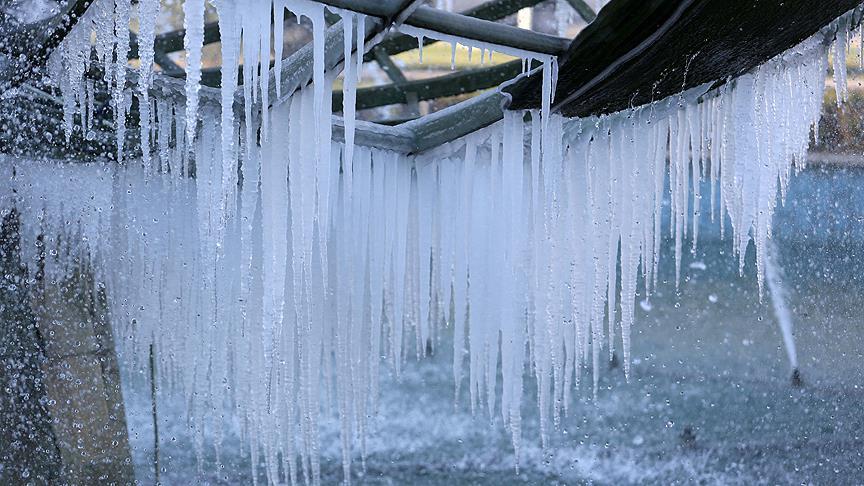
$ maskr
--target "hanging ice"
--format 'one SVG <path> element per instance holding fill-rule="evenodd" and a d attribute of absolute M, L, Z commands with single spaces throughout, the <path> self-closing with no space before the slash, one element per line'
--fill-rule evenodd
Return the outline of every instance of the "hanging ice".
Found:
<path fill-rule="evenodd" d="M 194 140 L 198 122 L 198 104 L 201 76 L 201 54 L 204 38 L 204 0 L 186 0 L 183 4 L 185 33 L 184 40 L 184 48 L 187 52 L 185 89 L 186 99 L 186 139 L 190 142 Z"/>
<path fill-rule="evenodd" d="M 313 82 L 269 108 L 269 1 L 255 0 L 248 10 L 226 0 L 217 4 L 223 53 L 222 112 L 198 101 L 204 2 L 191 0 L 185 4 L 189 63 L 184 101 L 156 100 L 155 126 L 159 162 L 151 166 L 59 165 L 5 159 L 2 168 L 15 167 L 15 196 L 0 201 L 33 209 L 23 217 L 23 237 L 31 251 L 39 234 L 69 245 L 70 256 L 87 256 L 103 273 L 115 326 L 133 338 L 122 344 L 133 365 L 141 364 L 151 341 L 168 364 L 160 378 L 185 398 L 196 433 L 196 451 L 203 457 L 203 428 L 224 428 L 217 403 L 234 402 L 253 465 L 263 464 L 269 482 L 320 482 L 318 424 L 331 404 L 338 412 L 345 475 L 358 451 L 362 458 L 368 417 L 374 416 L 381 356 L 399 373 L 407 360 L 439 345 L 440 326 L 452 323 L 455 396 L 467 395 L 473 410 L 501 419 L 519 453 L 525 372 L 536 378 L 541 439 L 544 443 L 572 404 L 571 389 L 584 381 L 580 370 L 592 368 L 591 386 L 596 395 L 602 358 L 620 349 L 627 375 L 637 286 L 644 284 L 644 307 L 657 282 L 661 239 L 661 203 L 667 195 L 672 206 L 670 228 L 677 272 L 687 237 L 697 240 L 700 179 L 708 177 L 721 224 L 729 217 L 732 248 L 742 266 L 751 240 L 756 248 L 758 281 L 775 284 L 770 257 L 771 218 L 779 195 L 784 194 L 794 165 L 804 164 L 812 127 L 818 122 L 827 65 L 825 32 L 715 90 L 705 85 L 647 106 L 595 118 L 565 120 L 551 111 L 557 67 L 555 59 L 527 57 L 541 61 L 543 99 L 539 111 L 507 112 L 502 121 L 429 153 L 411 155 L 354 144 L 353 96 L 364 49 L 363 17 L 344 14 L 345 96 L 345 144 L 331 140 L 330 85 L 336 73 L 325 68 L 325 19 L 322 5 L 299 0 L 275 2 L 277 25 L 285 8 L 313 21 Z M 121 59 L 107 68 L 120 138 L 128 98 L 125 90 L 127 3 L 98 0 L 52 60 L 52 72 L 62 86 L 66 129 L 72 136 L 75 119 L 88 119 L 93 95 L 83 77 L 92 50 L 101 63 Z M 242 48 L 245 113 L 234 117 L 234 94 Z M 139 40 L 144 63 L 149 62 L 150 25 L 144 22 Z M 70 270 L 69 262 L 55 257 L 46 268 L 59 275 Z M 848 19 L 840 19 L 836 51 L 844 50 Z M 500 47 L 437 36 L 446 41 L 502 52 Z M 843 98 L 844 69 L 837 64 L 838 98 Z M 140 16 L 156 7 L 151 0 L 140 0 Z M 145 146 L 150 133 L 147 115 L 141 128 Z M 435 34 L 402 28 L 421 39 Z M 281 69 L 281 48 L 277 45 L 276 77 Z M 138 92 L 146 99 L 146 78 Z"/>

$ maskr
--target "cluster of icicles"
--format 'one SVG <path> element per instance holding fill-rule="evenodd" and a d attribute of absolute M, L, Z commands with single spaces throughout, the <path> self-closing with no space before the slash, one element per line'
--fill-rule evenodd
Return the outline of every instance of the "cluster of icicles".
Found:
<path fill-rule="evenodd" d="M 210 430 L 219 450 L 224 408 L 231 407 L 257 466 L 262 457 L 269 482 L 320 482 L 318 426 L 331 405 L 338 411 L 346 480 L 355 454 L 365 458 L 365 436 L 377 409 L 380 365 L 385 359 L 398 376 L 408 356 L 420 357 L 452 328 L 456 398 L 467 384 L 471 407 L 502 418 L 519 456 L 524 375 L 529 371 L 537 381 L 543 443 L 569 406 L 571 389 L 590 367 L 595 395 L 603 347 L 613 352 L 619 331 L 627 375 L 637 286 L 648 296 L 656 284 L 663 198 L 670 196 L 677 275 L 686 233 L 697 242 L 700 180 L 711 179 L 712 217 L 732 222 L 732 246 L 742 265 L 750 240 L 755 242 L 760 286 L 778 191 L 783 195 L 794 164 L 803 166 L 812 130 L 819 120 L 827 63 L 826 31 L 718 89 L 699 88 L 646 106 L 600 118 L 564 119 L 547 111 L 508 112 L 502 121 L 458 141 L 417 156 L 352 144 L 347 111 L 345 143 L 330 140 L 330 83 L 335 75 L 323 69 L 323 6 L 299 0 L 276 2 L 312 20 L 315 39 L 314 83 L 267 109 L 268 76 L 244 69 L 245 115 L 236 121 L 233 110 L 236 68 L 241 46 L 248 64 L 268 58 L 270 0 L 251 0 L 253 7 L 219 1 L 224 66 L 222 108 L 197 102 L 204 0 L 185 2 L 188 57 L 186 107 L 156 98 L 152 115 L 142 110 L 143 159 L 117 164 L 48 164 L 5 158 L 0 206 L 21 208 L 25 259 L 33 265 L 39 234 L 51 250 L 46 275 L 71 274 L 72 255 L 85 254 L 108 291 L 111 318 L 124 356 L 132 366 L 145 366 L 150 344 L 155 344 L 161 388 L 183 394 L 195 432 L 198 456 L 203 458 L 205 430 Z M 112 57 L 125 60 L 129 0 L 97 0 L 87 14 L 88 23 L 60 48 L 55 74 L 62 80 L 68 127 L 77 112 L 86 124 L 88 90 L 82 74 L 90 60 L 89 27 L 96 27 L 95 49 L 115 89 L 115 109 L 122 114 L 129 106 L 125 62 L 111 64 Z M 159 8 L 155 0 L 138 0 L 142 73 L 135 89 L 146 107 L 154 25 L 144 21 Z M 844 52 L 855 12 L 838 20 L 837 53 Z M 353 34 L 354 14 L 346 13 L 346 59 L 364 36 Z M 346 72 L 346 89 L 351 89 L 360 67 L 355 55 Z M 554 63 L 545 60 L 546 96 L 554 87 Z M 846 72 L 842 62 L 834 70 L 842 93 Z M 276 80 L 280 69 L 281 34 L 276 32 Z"/>

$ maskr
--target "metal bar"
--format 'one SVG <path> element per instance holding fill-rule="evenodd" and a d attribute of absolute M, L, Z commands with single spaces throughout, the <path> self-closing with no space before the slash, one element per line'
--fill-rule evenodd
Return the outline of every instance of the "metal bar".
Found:
<path fill-rule="evenodd" d="M 167 53 L 181 51 L 185 49 L 183 43 L 185 35 L 185 28 L 160 34 L 155 37 L 154 44 L 154 49 Z M 211 22 L 204 25 L 204 45 L 219 42 L 221 38 L 220 37 L 218 22 Z M 130 49 L 130 58 L 137 58 L 137 44 L 134 50 Z"/>
<path fill-rule="evenodd" d="M 276 81 L 274 71 L 270 71 L 271 80 L 268 94 L 274 105 L 284 102 L 296 89 L 307 84 L 312 80 L 313 72 L 313 43 L 309 42 L 292 55 L 283 64 L 280 80 Z M 364 48 L 368 50 L 378 44 L 393 23 L 400 23 L 417 8 L 423 0 L 398 0 L 398 10 L 390 10 L 390 15 L 382 19 L 367 16 L 363 25 L 365 37 Z M 324 44 L 325 70 L 332 72 L 338 69 L 344 61 L 344 34 L 341 20 L 326 30 Z M 243 101 L 242 88 L 239 88 L 235 96 L 235 112 L 243 112 Z M 281 98 L 276 96 L 276 82 L 281 83 Z M 381 5 L 390 5 L 397 0 L 382 0 Z M 370 4 L 375 2 L 365 2 Z"/>
<path fill-rule="evenodd" d="M 153 460 L 155 480 L 155 484 L 160 484 L 160 468 L 159 439 L 157 400 L 156 375 L 155 360 L 154 345 L 152 342 L 149 347 L 149 361 L 150 381 L 151 403 L 151 411 L 154 433 L 154 453 Z"/>
<path fill-rule="evenodd" d="M 315 0 L 319 3 L 344 10 L 349 10 L 391 20 L 400 12 L 405 9 L 407 3 L 403 0 L 377 0 L 373 1 L 365 0 Z M 357 7 L 362 4 L 362 9 Z"/>
<path fill-rule="evenodd" d="M 171 59 L 168 54 L 160 50 L 154 50 L 154 61 L 166 74 L 174 76 L 179 75 L 185 75 L 184 70 Z"/>
<path fill-rule="evenodd" d="M 408 80 L 386 52 L 378 46 L 375 46 L 372 51 L 378 64 L 391 80 L 396 88 L 402 93 L 404 93 L 405 103 L 408 105 L 410 113 L 413 117 L 419 116 L 419 101 L 417 92 L 407 88 Z M 342 102 L 340 98 L 339 105 L 341 106 Z M 358 109 L 361 109 L 358 102 Z"/>
<path fill-rule="evenodd" d="M 498 20 L 513 14 L 524 8 L 529 8 L 534 6 L 544 0 L 492 0 L 461 12 L 462 15 L 487 20 Z"/>
<path fill-rule="evenodd" d="M 405 152 L 419 152 L 462 136 L 495 122 L 503 116 L 502 108 L 507 96 L 495 91 L 446 109 L 429 116 L 394 127 L 358 122 L 357 127 L 357 143 L 370 146 Z M 282 72 L 283 99 L 278 101 L 275 96 L 275 81 L 271 83 L 272 99 L 279 103 L 312 78 L 312 47 L 311 42 L 288 58 Z M 338 23 L 326 30 L 325 47 L 325 62 L 329 71 L 335 69 L 343 60 L 342 26 Z M 185 88 L 182 80 L 161 75 L 154 77 L 152 89 L 154 96 L 171 97 L 178 101 L 185 99 Z M 367 38 L 374 39 L 366 46 L 373 47 L 375 38 L 383 36 L 385 26 L 382 20 L 369 17 L 364 26 Z M 218 106 L 220 98 L 219 90 L 202 86 L 200 92 L 201 105 Z M 431 18 L 420 16 L 418 22 L 422 28 L 435 27 L 436 23 L 448 18 L 460 21 L 459 26 L 465 26 L 462 16 L 443 17 L 433 12 Z M 341 119 L 334 117 L 334 139 L 339 140 L 342 136 Z M 235 99 L 235 110 L 242 113 L 242 95 L 238 92 Z M 129 84 L 135 84 L 138 75 L 130 69 Z M 409 17 L 406 12 L 420 2 L 414 1 L 402 13 L 403 17 Z M 475 18 L 467 23 L 467 27 L 477 26 Z M 453 77 L 445 77 L 443 82 L 453 82 Z M 399 19 L 398 14 L 390 17 L 396 23 Z M 495 23 L 480 21 L 482 25 Z M 458 74 L 467 76 L 477 73 Z M 505 32 L 505 36 L 514 32 Z M 518 30 L 521 34 L 527 31 Z"/>
<path fill-rule="evenodd" d="M 597 16 L 596 12 L 583 0 L 567 0 L 567 1 L 586 23 L 592 23 Z"/>
<path fill-rule="evenodd" d="M 497 45 L 543 54 L 558 55 L 566 51 L 570 43 L 568 39 L 561 38 L 459 14 L 447 12 L 425 6 L 420 6 L 404 20 L 405 24 L 413 27 L 425 29 L 445 34 Z M 369 15 L 374 15 L 378 10 L 374 2 L 355 0 L 323 0 L 322 3 L 339 3 L 341 7 Z"/>
<path fill-rule="evenodd" d="M 502 83 L 519 75 L 522 71 L 522 61 L 518 60 L 484 68 L 466 70 L 430 79 L 410 81 L 402 84 L 395 83 L 357 89 L 357 106 L 358 110 L 408 102 L 407 94 L 411 92 L 415 93 L 419 100 L 427 100 L 469 93 L 498 86 Z M 336 90 L 333 102 L 334 110 L 337 112 L 342 103 L 342 92 Z"/>
<path fill-rule="evenodd" d="M 413 152 L 415 145 L 415 137 L 413 132 L 401 126 L 388 126 L 360 120 L 355 120 L 355 144 L 385 149 L 403 153 Z M 344 141 L 344 119 L 335 115 L 332 117 L 333 123 L 332 140 Z"/>
<path fill-rule="evenodd" d="M 504 109 L 510 104 L 511 95 L 503 89 L 511 82 L 501 85 L 501 89 L 491 91 L 417 120 L 405 123 L 402 126 L 412 131 L 415 138 L 415 145 L 414 152 L 420 152 L 444 144 L 488 126 L 502 119 Z M 542 69 L 534 68 L 525 75 L 513 80 L 512 84 L 538 76 L 542 76 Z"/>
<path fill-rule="evenodd" d="M 399 68 L 385 51 L 378 46 L 376 46 L 371 52 L 375 58 L 376 61 L 381 68 L 394 84 L 402 85 L 408 82 L 407 79 Z"/>
<path fill-rule="evenodd" d="M 411 152 L 421 152 L 438 146 L 474 132 L 503 118 L 503 107 L 508 101 L 508 96 L 496 90 L 488 92 L 456 105 L 447 108 L 419 119 L 407 122 L 399 126 L 412 132 L 414 142 Z"/>
<path fill-rule="evenodd" d="M 165 73 L 176 77 L 181 76 L 185 76 L 185 72 L 175 63 L 170 58 L 166 53 L 159 50 L 154 49 L 154 58 L 153 60 Z M 138 49 L 138 36 L 135 32 L 130 32 L 130 53 L 127 59 L 134 59 L 139 58 Z M 134 49 L 134 56 L 133 53 L 133 47 Z"/>
<path fill-rule="evenodd" d="M 462 15 L 491 21 L 498 20 L 513 14 L 524 8 L 529 8 L 534 6 L 544 0 L 491 0 L 476 7 L 463 11 Z M 417 41 L 415 37 L 397 33 L 390 33 L 392 34 L 379 44 L 388 54 L 392 55 L 411 50 L 417 48 Z M 424 46 L 438 42 L 436 39 L 424 39 Z M 370 62 L 374 60 L 369 53 L 367 55 L 365 61 Z"/>
<path fill-rule="evenodd" d="M 450 35 L 541 54 L 558 55 L 566 51 L 570 44 L 570 40 L 502 24 L 435 9 L 424 6 L 419 8 L 404 22 L 408 25 Z"/>

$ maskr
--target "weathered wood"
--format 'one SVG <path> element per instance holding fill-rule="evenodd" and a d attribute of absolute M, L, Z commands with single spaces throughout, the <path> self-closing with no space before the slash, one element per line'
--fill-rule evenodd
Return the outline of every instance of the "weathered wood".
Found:
<path fill-rule="evenodd" d="M 41 333 L 29 301 L 30 279 L 25 265 L 21 258 L 20 221 L 18 211 L 14 208 L 0 216 L 0 383 L 3 391 L 0 395 L 0 465 L 0 484 L 61 484 L 60 460 L 48 410 L 44 379 L 40 366 L 45 359 Z"/>
<path fill-rule="evenodd" d="M 844 13 L 859 5 L 861 0 L 823 0 L 817 8 L 805 1 L 698 0 L 615 0 L 603 9 L 597 19 L 579 34 L 562 60 L 554 108 L 566 116 L 586 116 L 608 113 L 646 104 L 703 84 L 733 79 L 803 41 Z M 522 82 L 510 89 L 514 99 L 510 109 L 534 108 L 540 105 L 541 81 L 536 79 Z"/>
<path fill-rule="evenodd" d="M 92 271 L 87 264 L 79 266 L 78 271 L 61 282 L 42 281 L 39 289 L 34 294 L 33 306 L 44 338 L 46 359 L 42 365 L 52 424 L 62 462 L 62 479 L 70 484 L 132 484 L 134 480 L 119 371 L 104 290 L 94 279 Z"/>
<path fill-rule="evenodd" d="M 0 426 L 0 456 L 5 467 L 0 469 L 0 481 L 4 484 L 132 484 L 134 480 L 119 374 L 104 291 L 96 281 L 87 261 L 79 261 L 75 272 L 60 281 L 52 281 L 44 275 L 44 258 L 53 258 L 46 245 L 57 242 L 58 235 L 37 238 L 42 252 L 35 274 L 29 274 L 20 257 L 20 227 L 15 209 L 3 216 L 0 231 L 0 323 L 0 357 L 3 363 L 0 373 L 5 391 L 0 398 L 1 409 L 16 416 L 3 418 L 14 430 Z M 17 376 L 6 376 L 7 370 Z"/>

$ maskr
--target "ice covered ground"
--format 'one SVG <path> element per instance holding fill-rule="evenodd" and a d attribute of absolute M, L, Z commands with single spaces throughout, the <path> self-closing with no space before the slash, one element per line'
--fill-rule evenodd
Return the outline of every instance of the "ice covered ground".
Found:
<path fill-rule="evenodd" d="M 789 367 L 769 295 L 759 303 L 751 245 L 745 276 L 739 277 L 728 239 L 721 243 L 717 225 L 709 222 L 705 208 L 698 251 L 684 256 L 681 291 L 675 292 L 673 256 L 668 250 L 661 259 L 661 284 L 649 304 L 637 306 L 631 383 L 625 383 L 622 369 L 603 370 L 599 400 L 592 400 L 589 371 L 583 371 L 583 383 L 546 452 L 541 450 L 535 402 L 524 400 L 524 440 L 518 477 L 510 440 L 496 416 L 493 426 L 484 410 L 473 417 L 463 393 L 454 413 L 450 346 L 439 346 L 437 355 L 419 362 L 410 360 L 399 383 L 389 376 L 383 380 L 380 416 L 370 437 L 365 468 L 354 467 L 355 482 L 375 484 L 553 484 L 557 483 L 646 484 L 686 482 L 759 484 L 850 483 L 864 475 L 861 402 L 864 398 L 864 328 L 860 311 L 864 245 L 864 170 L 812 168 L 792 180 L 786 206 L 778 209 L 774 229 L 786 275 L 804 388 L 791 388 Z M 191 426 L 184 418 L 181 404 L 159 395 L 161 478 L 164 484 L 251 484 L 251 464 L 238 436 L 226 437 L 218 466 L 214 449 L 208 445 L 202 471 L 196 464 Z M 125 391 L 131 443 L 139 481 L 153 481 L 151 414 L 146 376 L 127 378 Z M 322 426 L 322 480 L 326 485 L 342 481 L 337 421 Z M 532 379 L 526 381 L 528 397 L 536 393 Z M 257 469 L 263 482 L 263 466 Z"/>

